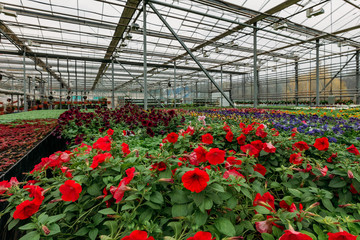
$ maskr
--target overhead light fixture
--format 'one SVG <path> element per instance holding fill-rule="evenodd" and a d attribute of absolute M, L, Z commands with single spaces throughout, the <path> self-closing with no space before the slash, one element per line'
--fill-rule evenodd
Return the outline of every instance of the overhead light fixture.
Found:
<path fill-rule="evenodd" d="M 236 46 L 237 45 L 233 39 L 229 44 L 231 47 Z"/>
<path fill-rule="evenodd" d="M 132 35 L 130 33 L 126 35 L 125 39 L 130 40 L 132 39 Z"/>
<path fill-rule="evenodd" d="M 27 40 L 26 42 L 28 46 L 39 47 L 41 46 L 40 43 L 38 43 L 32 40 Z"/>
<path fill-rule="evenodd" d="M 220 53 L 224 50 L 222 50 L 218 47 L 216 47 L 215 50 L 216 53 Z"/>
<path fill-rule="evenodd" d="M 311 18 L 311 17 L 320 15 L 324 13 L 325 12 L 323 8 L 321 8 L 317 10 L 314 10 L 312 7 L 306 10 L 306 14 L 307 18 Z"/>
<path fill-rule="evenodd" d="M 277 22 L 279 23 L 274 23 L 273 25 L 273 29 L 276 30 L 280 30 L 288 28 L 288 24 L 285 22 L 280 23 L 282 22 Z"/>
<path fill-rule="evenodd" d="M 14 11 L 8 10 L 4 8 L 4 5 L 0 4 L 0 13 L 2 13 L 9 16 L 16 17 L 17 17 L 17 13 Z"/>
<path fill-rule="evenodd" d="M 132 23 L 131 26 L 131 30 L 134 31 L 138 31 L 140 27 L 139 24 L 135 23 Z"/>
<path fill-rule="evenodd" d="M 127 47 L 129 45 L 124 41 L 119 45 L 122 47 Z"/>

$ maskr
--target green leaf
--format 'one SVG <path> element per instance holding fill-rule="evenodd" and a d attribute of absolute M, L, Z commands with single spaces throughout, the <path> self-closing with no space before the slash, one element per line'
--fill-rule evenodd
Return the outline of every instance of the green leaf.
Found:
<path fill-rule="evenodd" d="M 317 240 L 316 236 L 313 234 L 309 232 L 302 230 L 300 232 L 305 234 L 312 238 L 313 240 Z"/>
<path fill-rule="evenodd" d="M 111 208 L 106 208 L 104 209 L 103 209 L 99 211 L 98 212 L 98 213 L 106 215 L 111 214 L 117 214 L 117 212 L 116 212 Z"/>
<path fill-rule="evenodd" d="M 264 240 L 275 240 L 275 239 L 271 234 L 267 233 L 262 233 L 261 235 L 263 239 Z"/>
<path fill-rule="evenodd" d="M 9 232 L 13 227 L 15 227 L 20 220 L 21 219 L 14 219 L 9 223 L 8 228 Z"/>
<path fill-rule="evenodd" d="M 148 208 L 149 209 L 147 209 L 143 212 L 141 214 L 139 218 L 139 221 L 142 223 L 146 222 L 150 220 L 152 216 L 153 210 Z"/>
<path fill-rule="evenodd" d="M 149 201 L 148 201 L 144 204 L 150 207 L 155 210 L 160 210 L 161 208 L 161 206 L 157 204 L 153 203 Z"/>
<path fill-rule="evenodd" d="M 213 183 L 210 185 L 210 189 L 211 188 L 218 192 L 225 192 L 224 188 L 219 184 L 217 183 Z"/>
<path fill-rule="evenodd" d="M 346 181 L 343 180 L 338 177 L 337 177 L 333 179 L 332 179 L 329 184 L 329 187 L 334 188 L 342 188 L 346 186 L 347 185 Z"/>
<path fill-rule="evenodd" d="M 87 190 L 88 193 L 93 196 L 98 196 L 102 195 L 101 190 L 98 184 L 96 183 L 95 183 L 91 185 Z"/>
<path fill-rule="evenodd" d="M 172 217 L 176 217 L 185 216 L 187 215 L 187 209 L 186 204 L 181 204 L 183 205 L 173 205 L 172 208 Z"/>
<path fill-rule="evenodd" d="M 129 209 L 133 209 L 135 207 L 130 204 L 126 204 L 122 206 L 121 211 L 124 211 Z"/>
<path fill-rule="evenodd" d="M 298 190 L 296 189 L 292 189 L 290 188 L 288 189 L 291 194 L 296 197 L 301 198 L 302 197 L 302 193 Z"/>
<path fill-rule="evenodd" d="M 240 190 L 247 198 L 252 199 L 252 196 L 248 189 L 244 188 L 241 188 Z"/>
<path fill-rule="evenodd" d="M 200 206 L 204 200 L 205 197 L 203 193 L 202 192 L 200 193 L 194 193 L 193 196 L 194 201 L 197 206 Z"/>
<path fill-rule="evenodd" d="M 199 227 L 205 224 L 207 220 L 208 216 L 208 214 L 207 213 L 203 213 L 199 211 L 196 211 L 194 215 L 195 223 L 198 227 Z"/>
<path fill-rule="evenodd" d="M 189 202 L 188 194 L 184 191 L 176 189 L 177 190 L 175 190 L 170 194 L 171 198 L 171 200 L 173 203 L 184 204 Z"/>
<path fill-rule="evenodd" d="M 182 229 L 182 222 L 171 222 L 167 225 L 170 226 L 172 228 L 175 234 L 175 235 L 176 240 L 181 233 Z"/>
<path fill-rule="evenodd" d="M 324 198 L 323 200 L 322 198 L 322 202 L 325 207 L 330 211 L 331 211 L 331 212 L 335 210 L 334 206 L 333 205 L 329 199 Z"/>
<path fill-rule="evenodd" d="M 319 240 L 327 240 L 327 236 L 325 235 L 323 230 L 317 225 L 314 224 L 313 227 L 314 231 L 317 235 Z"/>
<path fill-rule="evenodd" d="M 99 229 L 94 228 L 96 229 L 92 229 L 89 233 L 90 234 L 88 234 L 90 239 L 93 240 L 95 240 L 97 236 L 99 231 L 97 230 Z"/>
<path fill-rule="evenodd" d="M 61 231 L 59 225 L 55 223 L 54 223 L 50 225 L 49 224 L 49 229 L 50 231 L 49 236 L 54 235 L 60 232 Z"/>
<path fill-rule="evenodd" d="M 30 232 L 25 235 L 18 240 L 38 240 L 40 239 L 40 235 L 37 231 L 33 231 L 31 232 Z"/>
<path fill-rule="evenodd" d="M 86 235 L 89 231 L 87 227 L 83 227 L 79 229 L 75 234 L 77 236 L 82 236 Z"/>
<path fill-rule="evenodd" d="M 24 225 L 19 227 L 20 230 L 27 230 L 36 229 L 37 227 L 38 226 L 34 223 L 29 223 Z"/>
<path fill-rule="evenodd" d="M 156 203 L 161 205 L 165 202 L 164 201 L 162 194 L 159 192 L 153 192 L 155 193 L 151 194 L 150 199 L 151 202 Z"/>
<path fill-rule="evenodd" d="M 107 221 L 103 224 L 108 227 L 111 233 L 111 235 L 113 235 L 117 232 L 118 226 L 117 222 L 115 221 Z"/>
<path fill-rule="evenodd" d="M 258 205 L 258 206 L 255 207 L 255 209 L 258 213 L 263 214 L 270 214 L 271 213 L 270 210 L 263 206 Z"/>
<path fill-rule="evenodd" d="M 238 202 L 237 198 L 233 197 L 231 197 L 231 198 L 227 200 L 227 206 L 231 209 L 232 209 L 236 207 Z"/>
<path fill-rule="evenodd" d="M 222 218 L 218 218 L 215 222 L 215 227 L 216 227 L 218 231 L 227 236 L 234 236 L 236 233 L 235 229 L 233 225 L 229 219 L 221 217 Z"/>
<path fill-rule="evenodd" d="M 38 222 L 42 224 L 46 223 L 47 219 L 48 219 L 48 215 L 44 213 L 40 214 L 38 218 Z"/>
<path fill-rule="evenodd" d="M 65 214 L 60 214 L 58 215 L 50 216 L 48 219 L 47 223 L 49 224 L 57 221 L 65 217 Z"/>

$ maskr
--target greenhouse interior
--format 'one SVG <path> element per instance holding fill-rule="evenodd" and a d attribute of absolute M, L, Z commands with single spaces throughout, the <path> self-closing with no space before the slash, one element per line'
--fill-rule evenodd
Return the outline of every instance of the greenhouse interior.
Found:
<path fill-rule="evenodd" d="M 0 239 L 40 240 L 45 239 L 158 240 L 357 240 L 360 236 L 360 0 L 67 0 L 0 0 L 0 229 Z"/>

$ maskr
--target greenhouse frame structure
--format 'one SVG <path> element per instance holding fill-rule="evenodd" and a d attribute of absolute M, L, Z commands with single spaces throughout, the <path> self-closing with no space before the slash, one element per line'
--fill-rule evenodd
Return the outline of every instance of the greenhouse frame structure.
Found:
<path fill-rule="evenodd" d="M 64 3 L 58 0 L 41 1 L 37 0 L 4 0 L 0 2 L 1 61 L 1 93 L 22 99 L 37 98 L 43 101 L 49 98 L 61 100 L 97 99 L 104 96 L 111 98 L 111 106 L 115 107 L 119 98 L 140 99 L 146 110 L 150 102 L 165 103 L 173 102 L 175 106 L 179 99 L 186 103 L 205 102 L 221 98 L 221 105 L 240 103 L 251 103 L 256 107 L 262 102 L 291 102 L 297 105 L 305 102 L 319 106 L 322 100 L 349 99 L 358 104 L 360 83 L 359 64 L 360 37 L 359 32 L 360 6 L 355 0 L 286 0 L 282 1 L 268 0 L 253 1 L 189 0 L 179 1 L 167 0 L 163 1 L 153 0 L 146 1 L 134 0 L 78 0 Z M 28 109 L 28 101 L 24 101 L 24 111 Z"/>

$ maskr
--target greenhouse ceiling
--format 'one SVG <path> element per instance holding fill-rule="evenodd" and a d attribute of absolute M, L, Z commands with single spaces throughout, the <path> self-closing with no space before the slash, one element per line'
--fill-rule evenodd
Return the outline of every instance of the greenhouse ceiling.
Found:
<path fill-rule="evenodd" d="M 146 40 L 147 82 L 149 88 L 160 88 L 167 85 L 174 77 L 181 78 L 185 85 L 192 85 L 196 82 L 208 80 L 205 75 L 180 43 L 160 19 L 154 10 L 158 11 L 176 34 L 191 51 L 199 62 L 215 77 L 222 73 L 235 76 L 254 72 L 254 64 L 259 71 L 282 64 L 289 65 L 297 61 L 305 61 L 313 58 L 317 39 L 322 44 L 322 56 L 340 54 L 345 51 L 355 51 L 360 48 L 360 13 L 359 0 L 256 0 L 230 0 L 226 1 L 216 0 L 151 0 L 146 7 Z M 138 89 L 144 77 L 144 39 L 143 2 L 138 0 L 74 0 L 70 1 L 52 0 L 1 0 L 0 5 L 1 54 L 0 63 L 3 88 L 21 89 L 24 76 L 35 81 L 52 81 L 52 89 L 60 89 L 60 81 L 64 88 L 86 91 L 98 90 L 102 91 Z M 256 50 L 254 46 L 254 35 L 256 31 Z M 258 58 L 254 63 L 254 52 Z M 115 82 L 112 86 L 113 75 Z"/>

